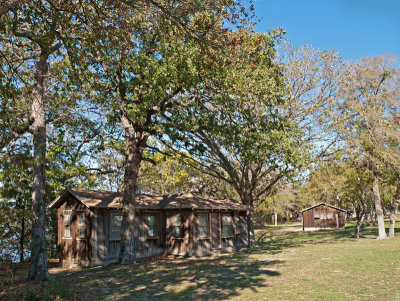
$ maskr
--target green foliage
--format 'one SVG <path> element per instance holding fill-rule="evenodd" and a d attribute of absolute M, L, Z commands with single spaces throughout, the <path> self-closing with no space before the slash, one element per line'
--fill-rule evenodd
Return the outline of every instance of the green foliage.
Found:
<path fill-rule="evenodd" d="M 300 143 L 304 133 L 298 126 L 283 114 L 286 91 L 281 67 L 275 61 L 275 45 L 279 40 L 279 31 L 261 35 L 246 28 L 231 35 L 242 42 L 231 49 L 233 54 L 227 57 L 227 67 L 206 75 L 200 86 L 182 97 L 189 105 L 175 107 L 165 124 L 170 140 L 165 142 L 173 149 L 186 149 L 199 163 L 202 171 L 228 183 L 232 187 L 243 202 L 251 205 L 262 196 L 269 193 L 276 182 L 282 178 L 292 176 L 307 163 L 309 151 L 309 145 Z"/>
<path fill-rule="evenodd" d="M 201 174 L 184 162 L 190 160 L 178 154 L 171 154 L 167 155 L 159 153 L 156 153 L 149 158 L 155 163 L 148 162 L 144 162 L 140 169 L 138 186 L 140 191 L 144 193 L 161 194 L 169 194 L 194 192 L 201 182 L 202 181 Z"/>
<path fill-rule="evenodd" d="M 350 65 L 342 83 L 341 94 L 343 101 L 339 101 L 336 127 L 338 131 L 342 133 L 345 140 L 349 148 L 353 149 L 355 153 L 365 157 L 376 168 L 383 170 L 385 165 L 398 170 L 399 166 L 399 148 L 400 142 L 398 113 L 400 109 L 399 97 L 400 69 L 398 59 L 388 55 L 384 55 L 371 58 L 363 58 L 362 61 Z"/>
<path fill-rule="evenodd" d="M 15 261 L 27 258 L 28 250 L 30 243 L 30 234 L 31 214 L 30 210 L 31 198 L 31 191 L 30 187 L 31 177 L 31 169 L 32 159 L 29 153 L 23 147 L 20 151 L 25 151 L 25 153 L 21 152 L 12 157 L 2 157 L 0 163 L 0 181 L 1 185 L 0 194 L 0 244 L 1 248 L 0 255 L 0 261 Z"/>

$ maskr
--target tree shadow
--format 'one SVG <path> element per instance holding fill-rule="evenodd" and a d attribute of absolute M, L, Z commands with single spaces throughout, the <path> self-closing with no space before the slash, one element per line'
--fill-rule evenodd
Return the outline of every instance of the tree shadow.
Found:
<path fill-rule="evenodd" d="M 104 299 L 123 300 L 193 300 L 225 299 L 240 295 L 241 290 L 248 288 L 254 291 L 261 287 L 265 287 L 268 283 L 268 277 L 277 277 L 281 273 L 272 267 L 282 262 L 277 260 L 271 261 L 251 260 L 242 256 L 228 256 L 212 257 L 197 259 L 190 258 L 176 259 L 158 259 L 152 262 L 128 266 L 124 266 L 115 264 L 103 267 L 99 267 L 75 271 L 67 271 L 58 273 L 55 277 L 63 280 L 65 284 L 69 286 L 69 290 L 79 292 L 81 298 L 88 300 Z M 72 279 L 69 283 L 66 279 Z"/>

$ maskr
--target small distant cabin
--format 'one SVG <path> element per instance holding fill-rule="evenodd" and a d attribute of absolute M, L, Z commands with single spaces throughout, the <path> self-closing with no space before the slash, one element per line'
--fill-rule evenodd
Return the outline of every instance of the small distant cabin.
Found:
<path fill-rule="evenodd" d="M 187 194 L 177 195 L 144 195 L 138 195 L 135 204 L 138 228 L 138 237 L 136 241 L 135 251 L 137 258 L 165 254 L 184 256 L 205 256 L 216 253 L 231 252 L 248 245 L 248 227 L 249 207 L 230 199 L 214 199 Z M 122 216 L 122 194 L 118 192 L 100 191 L 77 189 L 68 189 L 51 204 L 48 208 L 58 208 L 58 241 L 59 257 L 63 266 L 79 265 L 84 266 L 93 266 L 117 262 L 120 251 Z"/>
<path fill-rule="evenodd" d="M 346 214 L 346 210 L 324 203 L 321 203 L 314 206 L 305 209 L 301 211 L 302 215 L 303 223 L 303 230 L 329 229 L 337 228 L 341 228 L 345 227 Z"/>

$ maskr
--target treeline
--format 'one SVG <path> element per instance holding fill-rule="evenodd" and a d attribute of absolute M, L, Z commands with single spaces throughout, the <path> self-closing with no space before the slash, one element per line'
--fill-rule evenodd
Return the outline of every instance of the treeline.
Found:
<path fill-rule="evenodd" d="M 260 34 L 253 29 L 254 15 L 252 4 L 237 1 L 162 1 L 33 0 L 29 1 L 7 1 L 1 5 L 0 33 L 0 150 L 0 254 L 1 260 L 31 259 L 29 279 L 48 279 L 47 256 L 56 256 L 57 216 L 46 207 L 67 187 L 120 190 L 123 194 L 124 215 L 120 263 L 134 263 L 135 209 L 132 201 L 138 193 L 162 193 L 193 192 L 205 195 L 235 198 L 257 210 L 269 210 L 281 206 L 276 196 L 285 191 L 290 195 L 286 213 L 294 202 L 325 200 L 324 194 L 319 195 L 315 178 L 326 169 L 330 172 L 343 167 L 347 172 L 336 171 L 339 177 L 349 174 L 348 183 L 340 192 L 358 190 L 352 195 L 336 194 L 341 205 L 353 204 L 362 218 L 369 200 L 373 200 L 382 239 L 382 191 L 398 184 L 399 74 L 398 60 L 387 55 L 352 63 L 344 62 L 336 51 L 319 51 L 307 46 L 293 48 L 283 40 L 283 28 Z M 350 178 L 351 168 L 355 172 L 366 171 L 360 177 Z M 390 204 L 398 206 L 392 192 Z M 362 182 L 362 190 L 351 186 Z"/>

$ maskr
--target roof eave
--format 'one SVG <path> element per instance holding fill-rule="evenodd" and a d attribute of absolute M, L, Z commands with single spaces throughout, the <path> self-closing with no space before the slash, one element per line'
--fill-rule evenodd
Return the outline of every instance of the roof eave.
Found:
<path fill-rule="evenodd" d="M 69 194 L 73 196 L 84 205 L 88 208 L 90 208 L 87 204 L 77 197 L 70 189 L 67 189 L 58 197 L 49 205 L 48 206 L 49 209 L 58 208 L 64 202 L 67 195 Z"/>
<path fill-rule="evenodd" d="M 347 210 L 342 209 L 338 207 L 336 207 L 332 205 L 327 204 L 323 202 L 318 204 L 317 204 L 313 206 L 306 208 L 299 212 L 301 213 L 305 211 L 307 211 L 316 207 L 321 206 L 319 205 L 323 205 L 339 210 L 345 212 L 347 212 Z"/>

